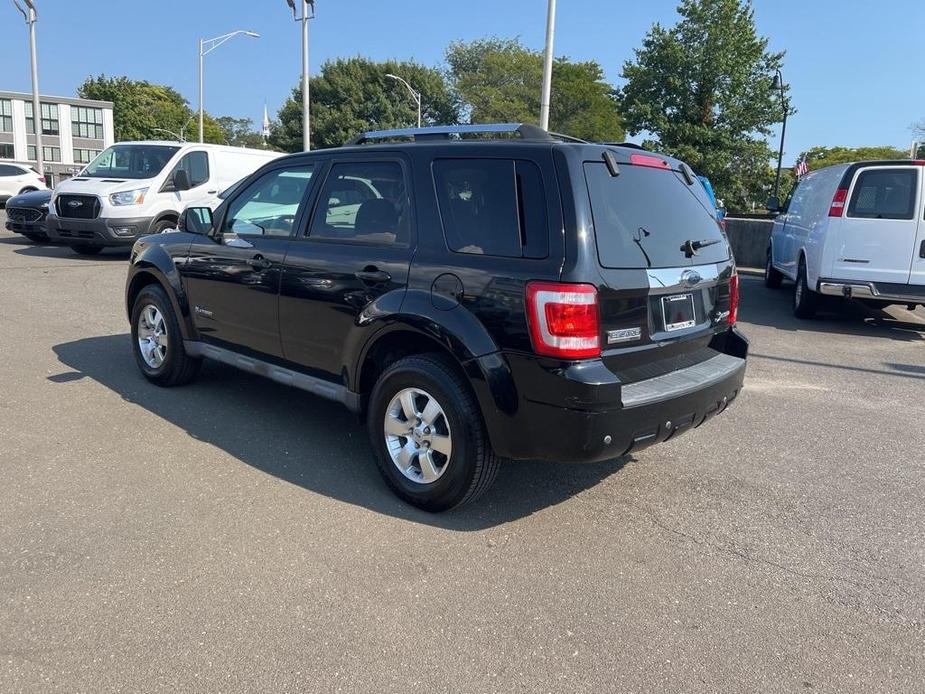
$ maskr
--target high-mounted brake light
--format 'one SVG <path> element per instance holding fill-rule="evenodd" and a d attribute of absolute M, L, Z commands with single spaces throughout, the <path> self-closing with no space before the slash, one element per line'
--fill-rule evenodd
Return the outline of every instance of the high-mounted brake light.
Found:
<path fill-rule="evenodd" d="M 838 188 L 833 197 L 829 212 L 829 217 L 841 217 L 844 209 L 848 194 L 848 190 L 844 188 Z"/>
<path fill-rule="evenodd" d="M 534 350 L 539 354 L 567 359 L 590 358 L 600 356 L 600 334 L 597 292 L 593 285 L 543 282 L 531 281 L 526 285 L 527 318 Z"/>
<path fill-rule="evenodd" d="M 654 156 L 639 154 L 631 154 L 630 159 L 631 164 L 640 166 L 644 166 L 662 169 L 670 170 L 671 168 L 670 164 L 664 160 Z"/>
<path fill-rule="evenodd" d="M 736 324 L 740 298 L 739 285 L 739 276 L 735 271 L 730 278 L 729 290 L 730 294 L 728 324 L 731 326 Z"/>

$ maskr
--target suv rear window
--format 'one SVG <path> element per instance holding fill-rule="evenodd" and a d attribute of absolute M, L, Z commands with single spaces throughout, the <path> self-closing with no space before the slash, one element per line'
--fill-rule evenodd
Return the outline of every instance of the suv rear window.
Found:
<path fill-rule="evenodd" d="M 882 169 L 865 171 L 859 174 L 852 194 L 847 213 L 848 217 L 879 219 L 898 219 L 912 220 L 914 213 L 916 182 L 916 171 L 912 169 Z"/>
<path fill-rule="evenodd" d="M 651 167 L 621 164 L 619 176 L 611 177 L 605 162 L 585 162 L 584 171 L 590 199 L 599 259 L 602 266 L 612 268 L 675 267 L 720 262 L 728 259 L 727 243 L 715 218 L 715 212 L 707 207 L 681 178 L 679 174 Z M 688 259 L 680 247 L 689 241 L 716 241 L 701 248 L 696 256 Z"/>
<path fill-rule="evenodd" d="M 439 207 L 448 246 L 453 252 L 509 257 L 544 258 L 548 255 L 548 227 L 546 213 L 546 200 L 540 170 L 533 162 L 521 160 L 472 158 L 468 159 L 442 159 L 434 161 L 433 172 Z"/>

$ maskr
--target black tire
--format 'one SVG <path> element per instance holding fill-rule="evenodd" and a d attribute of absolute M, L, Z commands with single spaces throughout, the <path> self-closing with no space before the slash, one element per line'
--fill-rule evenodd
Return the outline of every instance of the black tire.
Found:
<path fill-rule="evenodd" d="M 37 188 L 29 186 L 28 186 L 24 188 L 19 192 L 20 195 L 31 192 L 34 192 L 38 190 Z"/>
<path fill-rule="evenodd" d="M 783 276 L 780 272 L 773 267 L 772 260 L 772 252 L 770 247 L 767 252 L 764 280 L 765 286 L 772 289 L 777 289 L 781 287 Z"/>
<path fill-rule="evenodd" d="M 133 304 L 131 316 L 133 354 L 140 370 L 147 379 L 158 386 L 169 387 L 186 384 L 194 379 L 201 365 L 201 359 L 190 357 L 185 351 L 177 317 L 166 293 L 160 285 L 152 284 L 146 286 L 140 291 Z M 143 355 L 139 342 L 139 327 L 142 311 L 151 306 L 155 307 L 162 317 L 167 337 L 166 353 L 163 357 L 163 362 L 156 366 L 149 364 Z"/>
<path fill-rule="evenodd" d="M 94 256 L 99 254 L 102 250 L 102 246 L 78 244 L 68 246 L 77 254 L 83 256 Z"/>
<path fill-rule="evenodd" d="M 800 261 L 794 292 L 794 305 L 793 312 L 796 317 L 804 319 L 810 319 L 815 317 L 818 304 L 818 295 L 808 287 L 806 276 L 806 269 L 805 262 L 802 258 Z"/>
<path fill-rule="evenodd" d="M 177 229 L 177 222 L 167 219 L 163 219 L 156 222 L 151 228 L 150 233 L 155 234 L 161 233 L 168 230 Z"/>
<path fill-rule="evenodd" d="M 425 354 L 401 359 L 381 374 L 372 392 L 367 415 L 367 427 L 379 469 L 387 483 L 398 496 L 410 504 L 430 512 L 444 511 L 474 500 L 487 490 L 495 480 L 499 467 L 499 460 L 491 449 L 478 404 L 468 385 L 454 365 L 440 355 Z M 385 418 L 390 405 L 397 395 L 407 388 L 421 389 L 433 398 L 442 410 L 452 445 L 450 456 L 445 458 L 440 476 L 430 483 L 421 483 L 408 478 L 393 461 L 386 442 Z M 405 446 L 414 445 L 411 437 L 404 437 Z"/>

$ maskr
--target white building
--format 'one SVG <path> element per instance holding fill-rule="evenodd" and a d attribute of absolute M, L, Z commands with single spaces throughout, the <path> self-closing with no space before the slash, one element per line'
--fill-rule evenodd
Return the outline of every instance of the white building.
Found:
<path fill-rule="evenodd" d="M 51 174 L 52 183 L 73 175 L 105 148 L 113 144 L 113 102 L 63 97 L 40 96 L 43 155 L 46 175 Z M 36 166 L 35 136 L 31 93 L 0 91 L 0 161 L 9 161 Z"/>

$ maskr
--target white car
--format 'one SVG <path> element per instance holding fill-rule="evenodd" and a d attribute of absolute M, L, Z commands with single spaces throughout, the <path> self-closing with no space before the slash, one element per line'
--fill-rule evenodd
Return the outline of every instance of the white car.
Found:
<path fill-rule="evenodd" d="M 276 152 L 206 144 L 157 141 L 119 142 L 102 152 L 76 176 L 56 186 L 47 221 L 50 240 L 68 245 L 79 254 L 93 255 L 106 246 L 130 247 L 141 236 L 175 228 L 180 215 L 192 202 L 213 207 L 220 203 L 219 192 L 258 169 L 265 163 L 282 155 Z"/>
<path fill-rule="evenodd" d="M 765 269 L 765 282 L 768 287 L 779 287 L 784 276 L 795 282 L 794 313 L 803 319 L 814 316 L 821 295 L 851 297 L 876 305 L 925 305 L 925 161 L 898 160 L 861 162 L 828 167 L 811 173 L 802 178 L 773 224 Z"/>
<path fill-rule="evenodd" d="M 0 203 L 5 203 L 11 197 L 27 192 L 48 189 L 45 180 L 33 169 L 24 165 L 0 162 Z"/>

